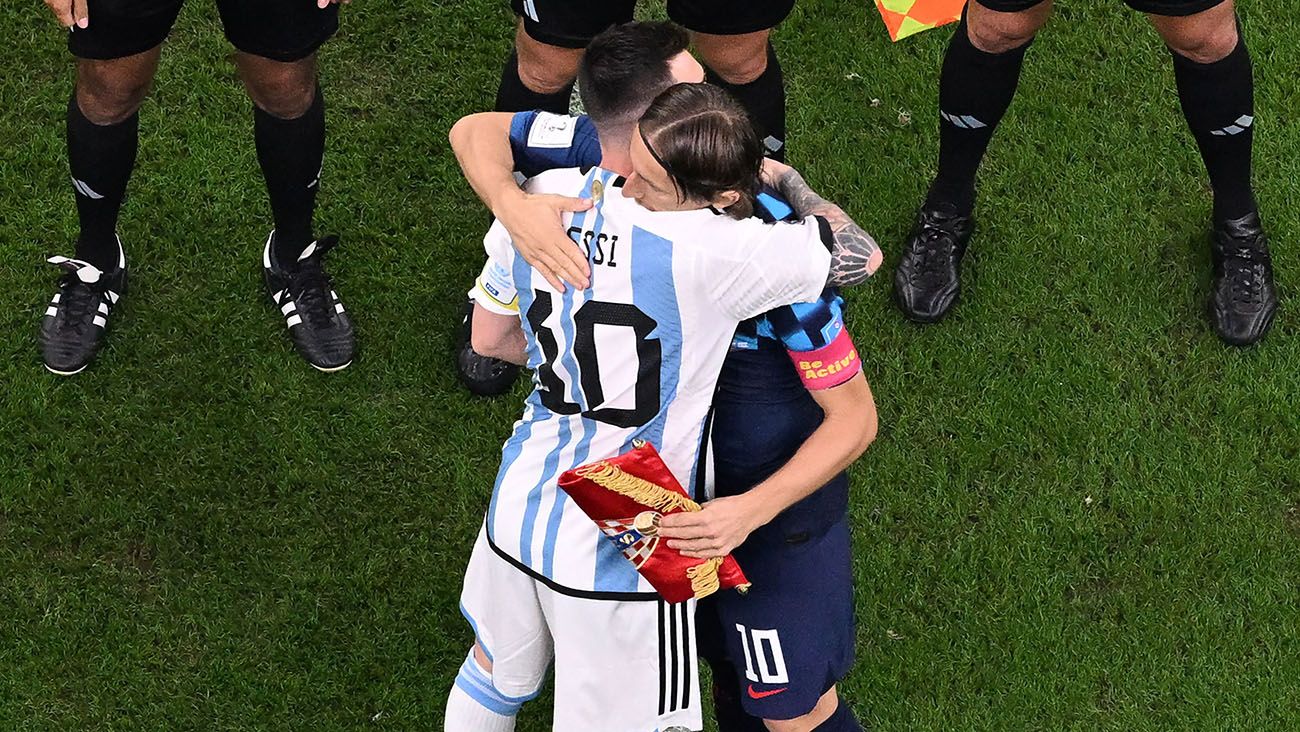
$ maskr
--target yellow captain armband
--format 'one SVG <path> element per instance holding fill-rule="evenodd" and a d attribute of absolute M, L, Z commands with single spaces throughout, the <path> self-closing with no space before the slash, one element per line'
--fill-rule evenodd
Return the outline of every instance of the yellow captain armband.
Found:
<path fill-rule="evenodd" d="M 519 313 L 518 298 L 517 292 L 508 302 L 504 298 L 504 294 L 497 288 L 487 282 L 480 276 L 476 281 L 476 292 L 486 297 L 497 308 L 505 310 L 515 314 Z"/>

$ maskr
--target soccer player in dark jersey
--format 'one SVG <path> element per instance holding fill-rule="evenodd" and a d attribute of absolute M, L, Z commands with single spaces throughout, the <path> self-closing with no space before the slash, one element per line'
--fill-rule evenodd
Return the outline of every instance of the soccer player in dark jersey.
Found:
<path fill-rule="evenodd" d="M 1177 89 L 1184 115 L 1204 161 L 1214 193 L 1212 257 L 1214 273 L 1209 310 L 1215 332 L 1227 344 L 1248 347 L 1266 334 L 1278 305 L 1270 253 L 1251 185 L 1252 141 L 1255 118 L 1251 61 L 1236 18 L 1233 0 L 1124 0 L 1131 7 L 1146 14 L 1171 51 Z M 939 321 L 950 311 L 959 294 L 960 266 L 974 228 L 973 211 L 976 172 L 996 127 L 1012 101 L 1027 48 L 1050 14 L 1051 0 L 971 0 L 947 50 L 940 79 L 940 148 L 938 169 L 895 274 L 895 297 L 905 316 L 922 324 Z"/>
<path fill-rule="evenodd" d="M 861 359 L 844 323 L 844 302 L 835 289 L 828 289 L 818 301 L 780 308 L 740 325 L 718 381 L 707 445 L 712 450 L 700 461 L 713 467 L 705 489 L 696 488 L 710 498 L 701 512 L 664 518 L 660 534 L 689 557 L 711 557 L 733 553 L 753 584 L 748 594 L 718 593 L 700 601 L 697 612 L 699 652 L 713 670 L 713 697 L 720 729 L 726 732 L 790 731 L 850 732 L 861 729 L 850 707 L 839 699 L 836 684 L 848 674 L 854 660 L 855 619 L 847 507 L 849 484 L 845 469 L 861 455 L 877 434 L 877 416 L 873 396 L 863 373 Z M 771 185 L 802 208 L 810 205 L 796 171 L 770 160 L 764 172 Z M 780 218 L 790 210 L 778 199 L 763 199 L 764 215 Z"/>
<path fill-rule="evenodd" d="M 724 732 L 764 728 L 761 717 L 770 714 L 773 725 L 795 728 L 822 719 L 826 730 L 857 729 L 850 709 L 839 703 L 833 687 L 848 669 L 853 657 L 852 598 L 845 514 L 847 479 L 840 471 L 870 442 L 875 430 L 875 409 L 856 352 L 843 326 L 843 302 L 832 288 L 815 303 L 782 308 L 741 325 L 722 371 L 715 406 L 727 428 L 716 427 L 712 461 L 718 470 L 718 494 L 729 496 L 764 483 L 756 496 L 766 500 L 774 489 L 795 506 L 773 522 L 757 511 L 746 520 L 770 524 L 745 546 L 757 548 L 747 569 L 766 578 L 780 575 L 788 565 L 797 574 L 803 557 L 827 564 L 823 571 L 844 580 L 841 585 L 815 588 L 815 596 L 825 600 L 823 619 L 834 626 L 823 630 L 816 620 L 792 629 L 775 617 L 786 610 L 800 612 L 799 599 L 811 591 L 807 583 L 768 581 L 772 588 L 751 605 L 752 615 L 734 615 L 735 606 L 711 609 L 702 623 L 717 629 L 721 617 L 759 631 L 768 674 L 755 677 L 755 697 L 750 699 L 743 654 L 725 648 L 742 642 L 716 633 L 700 640 L 719 679 L 714 695 Z M 513 116 L 496 113 L 473 114 L 457 123 L 450 138 L 470 184 L 513 234 L 516 246 L 529 248 L 528 257 L 546 262 L 552 285 L 562 289 L 562 278 L 585 287 L 586 273 L 574 264 L 567 248 L 551 248 L 547 242 L 566 239 L 557 212 L 584 206 L 573 199 L 530 196 L 519 190 L 511 169 L 531 175 L 546 169 L 593 165 L 599 160 L 600 147 L 592 120 L 526 111 Z M 684 40 L 664 42 L 665 24 L 630 24 L 611 29 L 589 47 L 582 87 L 585 101 L 594 93 L 612 94 L 669 85 L 677 69 L 689 66 Z M 769 162 L 788 194 L 805 209 L 828 211 L 833 207 L 809 192 L 796 172 Z M 807 631 L 822 641 L 786 651 L 784 673 L 792 678 L 787 686 L 762 686 L 762 679 L 780 679 L 773 656 L 782 636 L 801 643 Z M 747 501 L 717 502 L 705 522 L 682 529 L 691 541 L 710 539 L 718 518 Z M 880 252 L 871 244 L 867 256 L 846 267 L 859 282 L 880 265 Z M 769 194 L 759 196 L 763 216 L 780 219 L 789 209 Z M 763 552 L 762 544 L 784 531 L 797 541 Z M 765 398 L 754 400 L 750 385 L 771 387 Z M 776 470 L 801 451 L 803 457 L 789 470 Z M 821 465 L 805 472 L 804 462 L 820 454 Z M 604 105 L 586 102 L 594 117 L 606 112 Z M 606 125 L 601 134 L 619 134 L 620 125 Z M 828 425 L 813 442 L 825 412 Z"/>
<path fill-rule="evenodd" d="M 148 92 L 158 66 L 162 44 L 179 13 L 184 0 L 44 0 L 68 31 L 68 48 L 77 59 L 75 88 L 67 108 L 67 147 L 80 230 L 73 257 L 51 257 L 65 272 L 41 323 L 40 338 L 45 366 L 52 372 L 66 376 L 84 370 L 101 346 L 111 317 L 127 287 L 126 253 L 117 233 L 117 219 L 137 155 L 139 108 Z M 338 0 L 216 0 L 227 37 L 236 48 L 235 65 L 254 106 L 254 139 L 275 225 L 264 246 L 262 263 L 268 294 L 282 314 L 297 350 L 313 366 L 326 372 L 342 369 L 351 362 L 355 349 L 352 325 L 323 267 L 323 255 L 337 244 L 337 237 L 314 237 L 313 213 L 321 176 L 325 141 L 324 101 L 317 83 L 316 49 L 337 31 Z"/>

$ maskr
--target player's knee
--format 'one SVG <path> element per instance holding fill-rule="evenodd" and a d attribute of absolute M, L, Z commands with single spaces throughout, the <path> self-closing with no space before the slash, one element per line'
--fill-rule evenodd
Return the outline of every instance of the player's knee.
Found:
<path fill-rule="evenodd" d="M 759 78 L 767 68 L 768 61 L 767 46 L 769 32 L 763 31 L 739 36 L 720 36 L 701 34 L 695 34 L 694 38 L 696 46 L 705 65 L 727 83 L 735 85 L 748 84 Z"/>
<path fill-rule="evenodd" d="M 116 124 L 126 119 L 136 112 L 149 92 L 153 75 L 127 73 L 108 64 L 87 63 L 79 67 L 76 89 L 76 101 L 83 115 L 93 124 L 102 125 Z"/>
<path fill-rule="evenodd" d="M 856 722 L 848 708 L 841 705 L 836 689 L 833 685 L 817 702 L 811 711 L 799 717 L 782 720 L 764 720 L 764 724 L 770 732 L 846 732 L 857 729 Z"/>
<path fill-rule="evenodd" d="M 803 716 L 786 720 L 763 720 L 764 725 L 769 732 L 812 732 L 817 728 L 817 723 L 810 719 L 810 715 Z"/>
<path fill-rule="evenodd" d="M 977 48 L 987 53 L 995 54 L 1004 53 L 1023 47 L 1032 41 L 1037 33 L 1046 23 L 1050 10 L 1050 4 L 1046 3 L 1026 11 L 1007 13 L 991 11 L 975 3 L 971 3 L 967 14 L 966 23 L 969 40 Z"/>
<path fill-rule="evenodd" d="M 723 63 L 707 62 L 707 66 L 721 78 L 729 84 L 740 85 L 751 83 L 760 77 L 767 68 L 767 56 L 764 49 L 753 55 L 741 58 L 728 58 Z"/>
<path fill-rule="evenodd" d="M 1164 41 L 1176 53 L 1196 63 L 1206 64 L 1218 61 L 1228 56 L 1238 44 L 1238 33 L 1233 15 L 1227 15 L 1222 18 L 1222 22 L 1197 22 L 1193 20 L 1167 18 L 1157 22 L 1157 27 Z"/>
<path fill-rule="evenodd" d="M 274 117 L 282 119 L 297 119 L 309 110 L 315 99 L 317 82 L 314 60 L 310 59 L 290 63 L 276 62 L 263 59 L 244 58 L 239 64 L 241 76 L 251 100 L 261 109 Z"/>
<path fill-rule="evenodd" d="M 561 91 L 575 80 L 583 50 L 557 47 L 539 42 L 522 32 L 517 33 L 516 48 L 518 63 L 518 71 L 520 79 L 527 88 L 539 94 L 551 94 Z"/>
<path fill-rule="evenodd" d="M 489 674 L 492 672 L 493 664 L 481 646 L 476 642 L 471 650 L 475 661 L 483 671 Z"/>

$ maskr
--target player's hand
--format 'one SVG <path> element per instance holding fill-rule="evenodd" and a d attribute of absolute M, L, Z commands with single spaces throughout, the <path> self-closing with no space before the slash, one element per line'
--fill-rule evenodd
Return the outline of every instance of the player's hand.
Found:
<path fill-rule="evenodd" d="M 586 211 L 593 205 L 590 200 L 547 194 L 522 193 L 501 205 L 495 214 L 509 233 L 517 251 L 532 266 L 558 291 L 565 292 L 564 281 L 580 289 L 588 288 L 590 270 L 586 255 L 565 232 L 562 226 L 563 213 Z"/>
<path fill-rule="evenodd" d="M 741 544 L 761 523 L 744 495 L 717 498 L 704 504 L 699 512 L 681 512 L 663 516 L 660 526 L 660 535 L 668 540 L 668 547 L 679 550 L 686 557 L 705 559 L 724 556 Z"/>
<path fill-rule="evenodd" d="M 83 29 L 88 28 L 88 0 L 45 0 L 45 3 L 55 15 L 62 26 L 71 29 L 75 27 Z"/>
<path fill-rule="evenodd" d="M 317 0 L 317 4 L 318 8 L 323 9 L 327 7 L 331 4 L 339 4 L 340 2 L 344 4 L 349 4 L 352 0 Z"/>

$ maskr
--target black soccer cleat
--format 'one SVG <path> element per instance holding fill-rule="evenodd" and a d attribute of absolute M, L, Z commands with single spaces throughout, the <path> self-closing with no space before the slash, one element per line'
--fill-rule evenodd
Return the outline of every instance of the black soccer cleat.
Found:
<path fill-rule="evenodd" d="M 350 365 L 355 355 L 356 347 L 353 326 L 323 266 L 323 255 L 338 244 L 338 236 L 326 236 L 309 245 L 292 265 L 286 267 L 275 261 L 272 244 L 275 236 L 273 231 L 264 248 L 263 271 L 267 292 L 275 306 L 281 311 L 296 349 L 305 360 L 318 370 L 325 372 L 339 371 Z"/>
<path fill-rule="evenodd" d="M 52 373 L 65 376 L 78 373 L 85 369 L 103 344 L 110 314 L 126 290 L 127 280 L 125 258 L 119 239 L 119 263 L 112 272 L 104 272 L 85 261 L 52 255 L 47 261 L 60 267 L 65 273 L 59 282 L 59 288 L 45 312 L 40 325 L 40 344 L 45 367 Z"/>
<path fill-rule="evenodd" d="M 895 272 L 894 283 L 895 300 L 906 318 L 919 323 L 936 323 L 951 310 L 959 295 L 961 262 L 967 249 L 974 226 L 973 218 L 968 214 L 962 214 L 953 205 L 944 203 L 933 206 L 923 206 L 918 213 L 916 222 Z"/>
<path fill-rule="evenodd" d="M 1232 346 L 1250 346 L 1260 341 L 1268 331 L 1278 306 L 1278 296 L 1274 281 L 1268 242 L 1258 214 L 1253 212 L 1242 217 L 1221 222 L 1216 226 L 1211 250 L 1214 272 L 1209 309 L 1214 328 L 1221 340 Z"/>
<path fill-rule="evenodd" d="M 473 350 L 471 341 L 474 300 L 468 300 L 464 309 L 461 326 L 458 330 L 455 345 L 456 371 L 459 379 L 470 392 L 478 396 L 498 396 L 510 390 L 517 379 L 521 367 L 499 359 L 483 356 Z"/>

